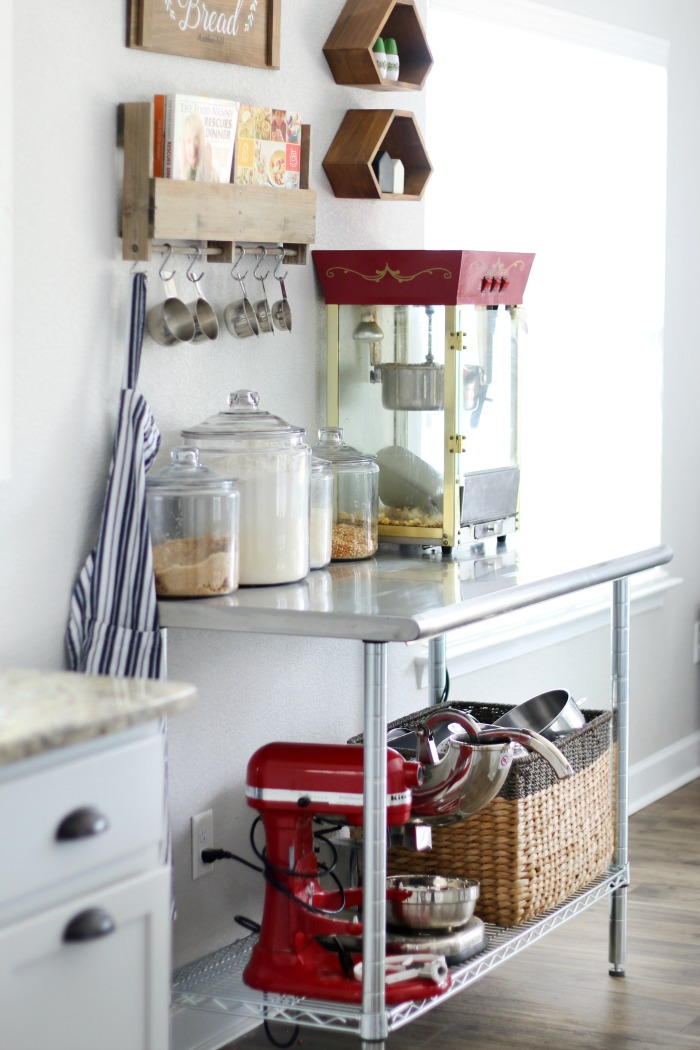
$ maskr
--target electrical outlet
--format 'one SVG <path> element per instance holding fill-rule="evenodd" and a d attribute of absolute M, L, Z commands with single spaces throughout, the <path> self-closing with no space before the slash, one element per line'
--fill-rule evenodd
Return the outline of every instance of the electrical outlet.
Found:
<path fill-rule="evenodd" d="M 700 621 L 696 621 L 694 624 L 693 645 L 693 660 L 694 664 L 700 663 Z"/>
<path fill-rule="evenodd" d="M 204 863 L 201 858 L 202 849 L 213 847 L 213 814 L 212 809 L 191 817 L 192 859 L 192 880 L 210 874 L 213 865 Z"/>

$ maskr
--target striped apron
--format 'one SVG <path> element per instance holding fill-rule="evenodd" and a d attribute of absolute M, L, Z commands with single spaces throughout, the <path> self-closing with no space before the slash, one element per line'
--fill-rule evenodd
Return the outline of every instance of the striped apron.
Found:
<path fill-rule="evenodd" d="M 159 678 L 164 674 L 164 643 L 160 630 L 146 502 L 146 473 L 159 449 L 160 435 L 146 400 L 135 391 L 139 368 L 144 326 L 146 294 L 144 273 L 136 273 L 133 279 L 128 364 L 126 387 L 122 389 L 110 472 L 97 544 L 88 556 L 76 582 L 72 596 L 66 638 L 69 666 L 71 670 L 94 674 L 136 677 Z"/>
<path fill-rule="evenodd" d="M 146 501 L 146 474 L 158 451 L 161 436 L 146 400 L 135 391 L 139 370 L 145 318 L 146 274 L 137 272 L 133 279 L 126 387 L 122 388 L 110 471 L 97 544 L 86 559 L 73 590 L 66 636 L 69 669 L 90 674 L 126 677 L 159 678 L 165 676 L 165 643 L 160 630 Z M 168 805 L 167 720 L 158 720 L 163 737 L 165 764 L 161 857 L 162 864 L 171 864 L 171 836 Z M 175 917 L 174 888 L 171 884 L 171 916 Z"/>

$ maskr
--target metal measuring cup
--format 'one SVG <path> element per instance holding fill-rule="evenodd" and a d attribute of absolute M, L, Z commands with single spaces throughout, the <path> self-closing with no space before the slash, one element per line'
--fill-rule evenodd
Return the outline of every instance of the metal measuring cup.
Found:
<path fill-rule="evenodd" d="M 265 287 L 265 280 L 269 275 L 269 271 L 263 275 L 258 272 L 259 268 L 267 254 L 265 247 L 261 245 L 259 247 L 261 254 L 257 261 L 254 269 L 253 276 L 261 282 L 263 298 L 254 304 L 257 319 L 261 330 L 267 333 L 271 332 L 274 336 L 274 331 L 272 314 Z"/>
<path fill-rule="evenodd" d="M 282 263 L 284 258 L 284 249 L 283 245 L 279 245 L 280 251 L 280 255 L 272 275 L 277 279 L 280 285 L 282 294 L 282 298 L 274 303 L 271 308 L 272 318 L 275 325 L 279 330 L 291 332 L 292 326 L 292 312 L 287 298 L 284 280 L 288 274 L 288 270 L 282 275 L 278 274 L 278 270 Z"/>
<path fill-rule="evenodd" d="M 243 282 L 248 273 L 241 275 L 238 271 L 238 267 L 245 253 L 244 249 L 240 247 L 240 252 L 231 271 L 231 275 L 239 282 L 242 299 L 237 302 L 230 303 L 224 310 L 224 320 L 226 327 L 231 334 L 239 338 L 244 338 L 254 335 L 259 336 L 259 326 L 255 311 L 246 294 L 245 287 Z"/>
<path fill-rule="evenodd" d="M 146 323 L 149 332 L 156 342 L 164 346 L 170 346 L 177 342 L 191 342 L 195 335 L 195 322 L 186 304 L 178 297 L 174 279 L 176 271 L 166 272 L 165 267 L 172 254 L 172 247 L 166 243 L 167 253 L 159 269 L 159 275 L 165 284 L 166 298 L 164 302 L 151 307 L 146 316 Z"/>
<path fill-rule="evenodd" d="M 200 288 L 199 283 L 204 275 L 203 272 L 197 275 L 192 272 L 194 266 L 201 255 L 201 250 L 194 244 L 192 248 L 194 254 L 186 273 L 187 279 L 193 284 L 198 297 L 192 302 L 187 305 L 193 317 L 195 331 L 193 342 L 200 343 L 206 340 L 213 340 L 217 338 L 219 330 L 219 323 L 214 309 L 205 297 Z"/>

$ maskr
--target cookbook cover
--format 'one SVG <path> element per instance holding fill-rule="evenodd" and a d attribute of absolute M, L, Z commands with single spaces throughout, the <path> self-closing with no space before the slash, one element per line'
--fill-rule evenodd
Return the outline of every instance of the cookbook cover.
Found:
<path fill-rule="evenodd" d="M 240 185 L 270 186 L 274 188 L 298 188 L 300 179 L 300 150 L 301 128 L 299 115 L 278 109 L 241 104 L 239 114 L 233 181 Z"/>
<path fill-rule="evenodd" d="M 170 178 L 213 183 L 229 183 L 231 179 L 239 106 L 238 102 L 231 100 L 177 94 L 166 97 L 165 175 Z"/>

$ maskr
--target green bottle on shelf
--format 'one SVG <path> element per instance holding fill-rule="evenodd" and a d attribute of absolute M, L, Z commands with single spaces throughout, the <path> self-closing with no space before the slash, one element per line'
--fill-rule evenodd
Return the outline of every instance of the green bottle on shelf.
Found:
<path fill-rule="evenodd" d="M 397 81 L 399 78 L 399 59 L 396 42 L 394 38 L 387 38 L 384 44 L 386 63 L 386 71 L 385 76 L 387 80 Z"/>
<path fill-rule="evenodd" d="M 385 44 L 382 37 L 380 35 L 373 46 L 373 52 L 380 75 L 383 79 L 387 78 L 387 58 L 385 50 Z"/>

